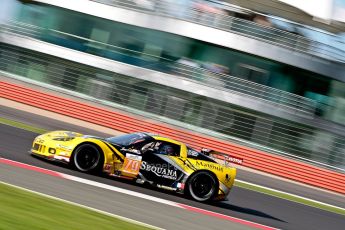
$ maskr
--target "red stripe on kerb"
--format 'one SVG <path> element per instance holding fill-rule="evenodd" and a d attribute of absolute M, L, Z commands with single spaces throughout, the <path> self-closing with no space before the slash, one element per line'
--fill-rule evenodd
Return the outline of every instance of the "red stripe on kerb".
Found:
<path fill-rule="evenodd" d="M 4 158 L 0 158 L 0 163 L 9 165 L 25 169 L 41 173 L 53 176 L 55 177 L 64 178 L 62 174 L 49 170 L 37 167 L 22 163 L 9 160 Z"/>
<path fill-rule="evenodd" d="M 214 217 L 226 220 L 244 225 L 255 228 L 265 230 L 277 230 L 279 229 L 275 228 L 259 224 L 241 219 L 229 216 L 214 212 L 203 209 L 198 208 L 183 204 L 179 204 L 177 205 L 184 209 L 190 211 L 203 214 L 205 215 Z"/>
<path fill-rule="evenodd" d="M 237 218 L 206 210 L 179 203 L 176 203 L 177 206 L 188 211 L 191 211 L 197 213 L 222 219 L 237 223 L 251 227 L 263 230 L 276 230 L 278 229 L 274 228 L 263 225 L 248 221 Z M 30 165 L 14 161 L 3 158 L 0 158 L 0 164 L 4 164 L 33 171 L 60 178 L 68 179 L 72 179 L 68 175 L 50 170 L 45 169 Z"/>

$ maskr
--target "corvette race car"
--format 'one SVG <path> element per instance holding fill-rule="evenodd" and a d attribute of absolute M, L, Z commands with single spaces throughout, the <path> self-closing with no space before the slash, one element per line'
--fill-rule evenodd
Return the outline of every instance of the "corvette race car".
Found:
<path fill-rule="evenodd" d="M 31 151 L 31 154 L 51 160 L 69 164 L 79 171 L 91 173 L 105 173 L 112 176 L 133 180 L 141 184 L 148 183 L 157 187 L 189 195 L 194 199 L 202 202 L 210 200 L 224 200 L 233 186 L 236 175 L 236 168 L 230 167 L 229 163 L 241 163 L 242 159 L 234 158 L 227 155 L 204 149 L 204 152 L 199 152 L 178 141 L 152 134 L 144 133 L 132 133 L 114 137 L 104 138 L 96 137 L 68 131 L 53 131 L 39 136 L 34 139 Z"/>

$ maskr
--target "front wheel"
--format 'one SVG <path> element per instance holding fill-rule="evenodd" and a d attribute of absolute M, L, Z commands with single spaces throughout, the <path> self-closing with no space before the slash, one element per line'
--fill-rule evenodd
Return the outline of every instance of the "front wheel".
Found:
<path fill-rule="evenodd" d="M 78 146 L 73 156 L 73 163 L 76 168 L 80 171 L 85 172 L 95 172 L 99 170 L 102 166 L 102 155 L 100 151 L 95 145 L 91 144 L 83 144 L 79 146 Z"/>
<path fill-rule="evenodd" d="M 188 191 L 192 198 L 198 201 L 203 202 L 210 200 L 216 195 L 218 186 L 218 181 L 216 177 L 212 174 L 209 172 L 205 171 L 195 172 L 188 181 Z"/>

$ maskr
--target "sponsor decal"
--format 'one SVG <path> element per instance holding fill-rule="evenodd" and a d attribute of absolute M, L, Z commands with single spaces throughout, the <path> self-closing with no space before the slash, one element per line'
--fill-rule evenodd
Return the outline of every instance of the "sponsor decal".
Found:
<path fill-rule="evenodd" d="M 183 190 L 184 190 L 185 186 L 185 183 L 177 183 L 177 188 Z"/>
<path fill-rule="evenodd" d="M 126 153 L 126 158 L 134 160 L 141 161 L 142 160 L 142 156 L 134 155 L 135 154 Z"/>
<path fill-rule="evenodd" d="M 39 138 L 36 138 L 34 141 L 41 144 L 44 143 L 44 140 Z"/>
<path fill-rule="evenodd" d="M 122 172 L 135 175 L 138 175 L 140 168 L 142 156 L 135 155 L 133 154 L 127 153 L 124 162 Z"/>
<path fill-rule="evenodd" d="M 69 146 L 58 144 L 55 146 L 59 149 L 66 151 L 72 151 L 73 148 Z"/>
<path fill-rule="evenodd" d="M 204 162 L 200 161 L 196 161 L 196 166 L 198 167 L 207 168 L 215 170 L 222 172 L 223 172 L 223 167 L 220 166 L 220 165 Z"/>
<path fill-rule="evenodd" d="M 239 158 L 231 156 L 227 156 L 226 159 L 228 161 L 232 162 L 236 164 L 242 165 L 243 163 L 243 159 L 241 158 Z"/>
<path fill-rule="evenodd" d="M 105 164 L 104 169 L 104 171 L 110 172 L 112 167 L 112 165 L 110 164 Z"/>
<path fill-rule="evenodd" d="M 170 169 L 168 164 L 148 164 L 147 162 L 143 161 L 140 168 L 142 170 L 148 171 L 153 173 L 159 177 L 165 178 L 167 179 L 176 180 L 177 178 L 177 173 L 176 169 Z"/>

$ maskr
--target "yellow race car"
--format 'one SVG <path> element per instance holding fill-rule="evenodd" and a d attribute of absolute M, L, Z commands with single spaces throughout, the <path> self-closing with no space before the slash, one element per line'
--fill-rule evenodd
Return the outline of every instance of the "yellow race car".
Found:
<path fill-rule="evenodd" d="M 229 166 L 229 163 L 241 163 L 242 159 L 235 158 L 206 149 L 202 152 L 199 152 L 178 141 L 152 134 L 144 133 L 132 133 L 114 137 L 104 138 L 96 137 L 68 131 L 53 131 L 39 136 L 34 139 L 31 151 L 31 154 L 51 160 L 67 163 L 74 167 L 79 171 L 91 173 L 99 173 L 103 172 L 112 176 L 133 180 L 141 184 L 148 183 L 154 186 L 184 194 L 188 194 L 194 199 L 202 202 L 212 200 L 222 200 L 226 198 L 233 186 L 236 175 L 236 168 Z"/>

